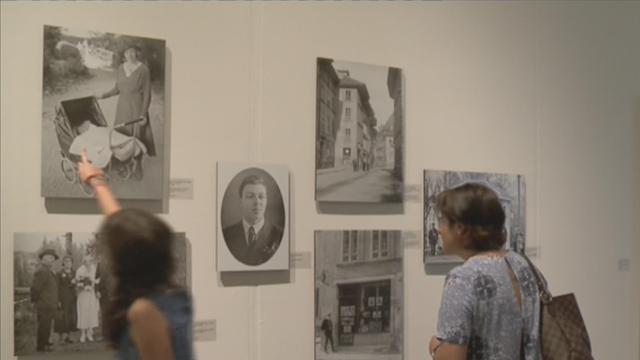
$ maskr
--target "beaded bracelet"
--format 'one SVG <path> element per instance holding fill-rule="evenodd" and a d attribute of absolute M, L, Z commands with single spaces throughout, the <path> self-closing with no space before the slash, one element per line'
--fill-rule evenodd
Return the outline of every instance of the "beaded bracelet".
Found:
<path fill-rule="evenodd" d="M 100 173 L 96 173 L 87 177 L 87 178 L 85 181 L 85 182 L 93 187 L 100 184 L 105 184 L 105 178 L 104 174 Z M 97 180 L 100 182 L 96 184 L 95 181 L 91 181 L 93 180 Z"/>

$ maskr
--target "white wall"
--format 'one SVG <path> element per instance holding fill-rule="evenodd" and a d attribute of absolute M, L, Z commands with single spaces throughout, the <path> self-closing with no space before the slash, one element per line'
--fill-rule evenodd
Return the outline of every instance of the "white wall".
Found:
<path fill-rule="evenodd" d="M 291 170 L 291 231 L 293 252 L 312 251 L 314 229 L 371 228 L 421 229 L 422 205 L 407 202 L 404 215 L 346 216 L 317 214 L 314 201 L 315 58 L 319 56 L 400 67 L 406 74 L 406 182 L 411 185 L 421 184 L 422 168 L 521 173 L 527 177 L 527 242 L 540 250 L 539 263 L 556 293 L 576 292 L 598 359 L 638 359 L 640 355 L 640 204 L 640 45 L 640 3 L 421 3 L 133 3 L 2 3 L 1 65 L 2 313 L 1 359 L 10 358 L 13 346 L 12 265 L 14 231 L 91 231 L 101 221 L 97 215 L 47 215 L 40 193 L 42 26 L 46 24 L 107 31 L 166 39 L 170 54 L 171 177 L 195 179 L 195 200 L 171 200 L 166 218 L 176 230 L 185 231 L 192 242 L 193 284 L 197 319 L 218 319 L 218 341 L 197 343 L 197 353 L 200 359 L 221 358 L 260 360 L 313 358 L 313 269 L 292 270 L 291 283 L 257 287 L 222 287 L 215 272 L 215 161 L 259 161 L 288 164 Z M 443 276 L 425 276 L 418 247 L 405 250 L 406 307 L 405 336 L 406 359 L 425 359 L 427 341 L 434 332 Z M 618 271 L 620 259 L 630 259 L 631 271 Z"/>

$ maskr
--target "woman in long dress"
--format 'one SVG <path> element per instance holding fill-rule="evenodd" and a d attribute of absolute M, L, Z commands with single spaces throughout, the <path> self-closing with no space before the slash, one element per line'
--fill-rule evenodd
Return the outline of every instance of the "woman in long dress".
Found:
<path fill-rule="evenodd" d="M 77 311 L 76 286 L 75 273 L 73 270 L 73 262 L 70 256 L 63 257 L 63 268 L 57 275 L 60 312 L 60 316 L 55 321 L 55 331 L 60 334 L 59 340 L 61 344 L 66 343 L 72 343 L 70 333 L 75 331 L 77 323 Z"/>
<path fill-rule="evenodd" d="M 149 122 L 149 109 L 151 97 L 151 90 L 150 73 L 148 68 L 141 60 L 141 52 L 139 48 L 135 47 L 129 47 L 124 52 L 124 61 L 118 68 L 116 75 L 116 82 L 114 88 L 96 97 L 102 99 L 118 95 L 114 126 L 142 118 L 142 121 L 125 127 L 118 130 L 120 132 L 129 136 L 133 136 L 140 140 L 145 146 L 148 156 L 155 156 L 156 152 L 152 131 Z M 135 157 L 136 161 L 133 173 L 137 179 L 142 179 L 142 171 L 141 162 L 143 154 L 141 153 Z"/>
<path fill-rule="evenodd" d="M 83 264 L 77 269 L 75 279 L 79 290 L 77 297 L 77 326 L 80 331 L 80 342 L 84 343 L 85 339 L 89 341 L 93 341 L 93 328 L 98 326 L 99 303 L 95 293 L 96 277 L 96 263 L 91 255 L 86 255 L 83 259 Z"/>

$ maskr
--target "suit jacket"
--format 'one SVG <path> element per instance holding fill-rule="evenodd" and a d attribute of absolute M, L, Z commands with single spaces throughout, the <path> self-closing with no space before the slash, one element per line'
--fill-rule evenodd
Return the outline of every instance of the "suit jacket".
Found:
<path fill-rule="evenodd" d="M 45 308 L 52 309 L 57 308 L 59 299 L 58 294 L 58 288 L 56 276 L 54 274 L 51 270 L 41 266 L 35 273 L 33 282 L 31 288 L 31 300 L 35 303 L 36 308 L 45 309 Z"/>
<path fill-rule="evenodd" d="M 223 236 L 229 250 L 237 260 L 247 265 L 259 265 L 264 263 L 270 259 L 279 247 L 283 234 L 283 230 L 276 226 L 265 220 L 264 225 L 256 235 L 256 240 L 252 246 L 247 245 L 246 237 L 242 221 L 223 229 Z"/>
<path fill-rule="evenodd" d="M 333 326 L 331 319 L 325 318 L 322 323 L 321 325 L 321 329 L 325 334 L 330 335 L 332 334 Z"/>

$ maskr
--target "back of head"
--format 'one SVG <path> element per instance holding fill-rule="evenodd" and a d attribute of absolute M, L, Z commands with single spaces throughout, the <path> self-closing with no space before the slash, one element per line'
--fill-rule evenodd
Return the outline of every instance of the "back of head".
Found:
<path fill-rule="evenodd" d="M 131 209 L 124 209 L 106 218 L 102 225 L 100 233 L 103 244 L 107 249 L 111 269 L 119 284 L 128 288 L 141 290 L 154 288 L 169 282 L 174 270 L 174 262 L 172 253 L 173 231 L 166 223 L 156 216 L 143 210 Z"/>
<path fill-rule="evenodd" d="M 126 314 L 129 307 L 136 299 L 167 287 L 172 286 L 172 277 L 174 269 L 174 261 L 172 253 L 173 245 L 173 232 L 169 225 L 156 216 L 143 210 L 131 209 L 123 209 L 107 217 L 101 227 L 100 236 L 103 247 L 107 250 L 111 271 L 115 278 L 115 286 L 107 312 L 107 317 L 103 323 L 106 336 L 112 345 L 117 347 L 117 343 L 126 328 Z"/>
<path fill-rule="evenodd" d="M 467 183 L 460 186 L 444 191 L 437 196 L 436 206 L 441 216 L 452 226 L 456 224 L 461 225 L 468 244 L 468 248 L 477 251 L 498 250 L 505 244 L 506 238 L 504 229 L 505 213 L 497 194 L 487 186 L 477 183 Z"/>

